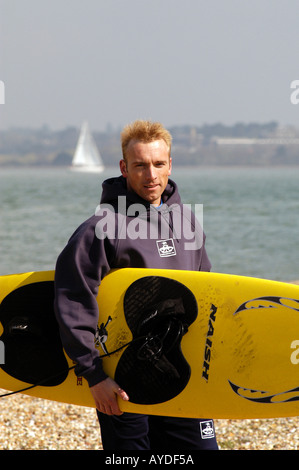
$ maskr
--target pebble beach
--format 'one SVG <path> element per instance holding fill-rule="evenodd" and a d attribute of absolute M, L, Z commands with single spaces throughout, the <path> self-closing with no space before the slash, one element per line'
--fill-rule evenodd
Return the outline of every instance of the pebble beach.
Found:
<path fill-rule="evenodd" d="M 64 404 L 23 395 L 13 395 L 8 397 L 0 398 L 0 450 L 102 450 L 101 439 L 99 427 L 94 409 Z M 218 443 L 221 450 L 299 450 L 299 418 L 292 418 L 241 420 L 215 420 L 215 425 Z M 1 394 L 6 392 L 0 389 Z"/>

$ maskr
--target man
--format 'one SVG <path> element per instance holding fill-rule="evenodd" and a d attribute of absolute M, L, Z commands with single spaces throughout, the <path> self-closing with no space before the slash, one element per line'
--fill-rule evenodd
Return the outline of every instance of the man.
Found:
<path fill-rule="evenodd" d="M 169 179 L 172 167 L 171 150 L 171 135 L 161 124 L 148 121 L 136 121 L 122 131 L 122 144 L 123 158 L 120 162 L 121 176 L 104 181 L 101 202 L 95 214 L 78 228 L 57 260 L 55 284 L 56 293 L 55 309 L 63 344 L 67 353 L 77 363 L 76 372 L 87 380 L 97 408 L 104 450 L 169 450 L 216 449 L 217 444 L 213 428 L 208 437 L 200 434 L 200 420 L 192 419 L 148 416 L 121 412 L 116 399 L 129 400 L 126 390 L 121 389 L 117 383 L 103 371 L 99 354 L 94 345 L 94 337 L 98 322 L 98 310 L 96 297 L 101 280 L 111 269 L 128 267 L 197 270 L 209 271 L 211 266 L 204 245 L 204 236 L 191 211 L 184 210 L 176 184 Z M 183 229 L 187 223 L 194 232 L 193 245 Z"/>

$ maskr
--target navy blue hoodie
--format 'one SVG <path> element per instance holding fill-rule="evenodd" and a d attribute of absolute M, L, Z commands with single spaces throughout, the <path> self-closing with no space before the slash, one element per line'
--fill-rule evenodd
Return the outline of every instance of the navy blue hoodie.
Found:
<path fill-rule="evenodd" d="M 106 180 L 103 185 L 101 202 L 94 214 L 77 229 L 58 258 L 55 275 L 55 312 L 59 325 L 62 342 L 67 354 L 76 364 L 76 374 L 82 376 L 93 386 L 107 377 L 102 368 L 102 362 L 93 342 L 98 322 L 98 309 L 96 297 L 101 280 L 111 269 L 128 267 L 172 269 L 209 271 L 211 267 L 204 245 L 205 237 L 201 227 L 189 207 L 182 204 L 176 184 L 170 179 L 162 197 L 162 204 L 158 209 L 142 199 L 135 193 L 127 191 L 125 178 L 121 177 Z"/>

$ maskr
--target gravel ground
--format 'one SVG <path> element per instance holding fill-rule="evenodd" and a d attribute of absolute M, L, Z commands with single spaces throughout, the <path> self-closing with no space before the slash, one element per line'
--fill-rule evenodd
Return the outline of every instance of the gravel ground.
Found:
<path fill-rule="evenodd" d="M 101 439 L 99 427 L 94 409 L 59 403 L 57 402 L 17 394 L 8 397 L 0 398 L 0 450 L 96 450 L 101 449 Z M 0 389 L 0 394 L 7 393 Z"/>
<path fill-rule="evenodd" d="M 9 397 L 0 398 L 0 412 L 1 416 L 0 429 L 0 450 L 101 450 L 101 442 L 100 431 L 94 409 L 64 404 L 23 395 L 13 395 Z M 219 447 L 223 450 L 299 450 L 299 435 L 298 430 L 299 418 L 278 418 L 280 419 L 250 420 L 215 420 L 215 425 Z M 5 392 L 0 389 L 0 394 Z"/>

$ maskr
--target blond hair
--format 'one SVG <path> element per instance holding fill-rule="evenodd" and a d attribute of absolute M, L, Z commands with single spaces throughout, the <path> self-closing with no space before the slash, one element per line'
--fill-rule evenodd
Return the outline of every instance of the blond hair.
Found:
<path fill-rule="evenodd" d="M 164 140 L 168 147 L 170 156 L 172 139 L 171 134 L 166 130 L 162 124 L 158 122 L 154 122 L 143 120 L 137 120 L 132 123 L 125 126 L 121 134 L 121 139 L 122 151 L 124 160 L 126 160 L 126 154 L 129 143 L 133 140 L 142 141 L 140 142 L 149 143 L 158 140 Z"/>

